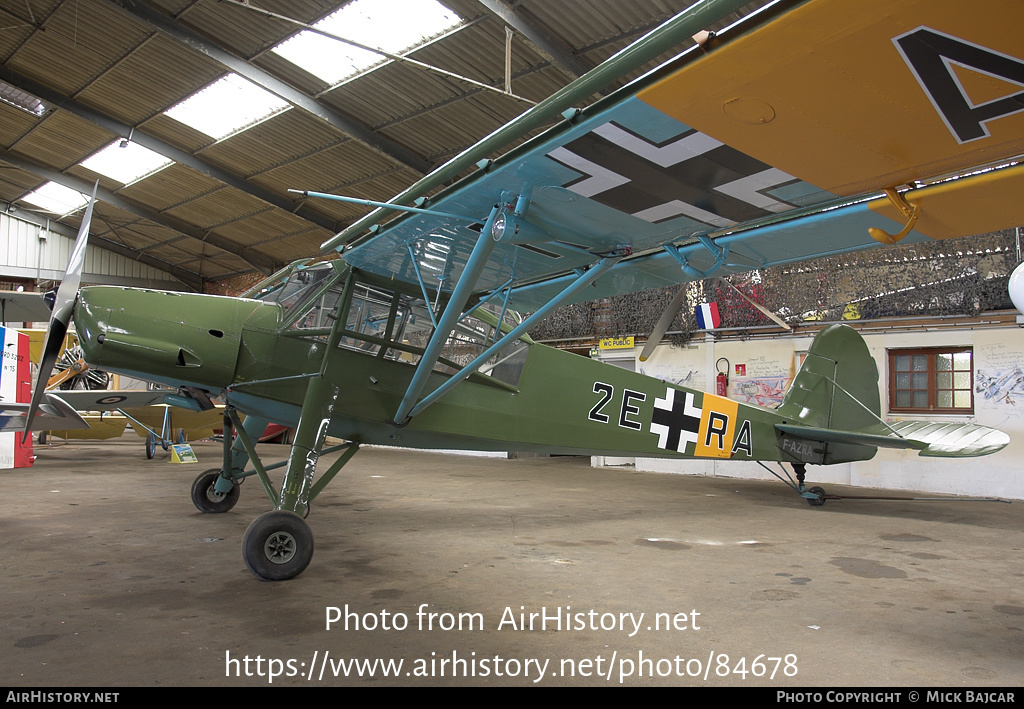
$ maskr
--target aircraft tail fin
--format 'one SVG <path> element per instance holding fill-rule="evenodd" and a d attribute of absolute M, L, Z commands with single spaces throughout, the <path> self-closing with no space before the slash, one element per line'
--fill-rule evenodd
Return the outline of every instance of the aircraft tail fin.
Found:
<path fill-rule="evenodd" d="M 878 386 L 878 373 L 876 365 L 863 339 L 854 329 L 844 325 L 829 325 L 816 336 L 803 364 L 777 411 L 793 423 L 811 427 L 855 431 L 873 426 L 880 422 L 881 408 Z"/>
<path fill-rule="evenodd" d="M 787 420 L 774 427 L 785 435 L 825 445 L 827 451 L 821 462 L 862 459 L 867 451 L 880 447 L 915 450 L 923 457 L 969 457 L 987 455 L 1002 449 L 1009 443 L 1009 437 L 1001 431 L 976 424 L 904 420 L 886 423 L 881 417 L 877 367 L 864 341 L 856 331 L 845 325 L 830 325 L 817 335 L 799 372 L 777 411 Z"/>

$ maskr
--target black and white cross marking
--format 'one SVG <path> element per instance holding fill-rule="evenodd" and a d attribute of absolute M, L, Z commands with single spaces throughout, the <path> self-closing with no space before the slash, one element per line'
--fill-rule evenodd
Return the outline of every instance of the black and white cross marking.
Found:
<path fill-rule="evenodd" d="M 684 393 L 668 387 L 665 398 L 657 398 L 655 401 L 650 432 L 659 436 L 658 447 L 667 450 L 672 450 L 685 454 L 686 443 L 697 443 L 702 412 L 701 408 L 694 405 L 695 395 L 688 392 Z M 680 393 L 685 395 L 677 398 Z"/>
<path fill-rule="evenodd" d="M 550 153 L 547 157 L 575 170 L 581 176 L 563 185 L 583 196 L 655 224 L 682 216 L 719 228 L 789 210 L 794 206 L 765 194 L 768 189 L 796 181 L 793 176 L 748 156 L 708 136 L 692 130 L 658 144 L 610 121 Z"/>

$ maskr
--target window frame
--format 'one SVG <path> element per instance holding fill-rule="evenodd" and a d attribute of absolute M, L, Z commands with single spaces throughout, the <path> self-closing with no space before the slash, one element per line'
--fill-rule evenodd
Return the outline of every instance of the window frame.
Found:
<path fill-rule="evenodd" d="M 888 376 L 887 380 L 888 406 L 889 413 L 897 414 L 973 416 L 975 411 L 975 379 L 973 347 L 968 345 L 960 346 L 892 348 L 887 350 Z M 900 406 L 896 404 L 898 391 L 925 391 L 921 389 L 897 389 L 897 378 L 896 357 L 901 356 L 914 356 L 923 355 L 927 357 L 927 379 L 928 407 Z M 954 355 L 966 353 L 970 356 L 970 367 L 966 370 L 950 369 L 951 379 L 950 388 L 939 387 L 938 376 L 940 371 L 937 367 L 938 355 Z M 955 392 L 966 391 L 970 397 L 970 405 L 966 407 L 942 407 L 938 405 L 938 395 L 939 391 L 951 391 L 955 402 Z M 955 373 L 966 372 L 969 377 L 968 387 L 955 387 Z"/>

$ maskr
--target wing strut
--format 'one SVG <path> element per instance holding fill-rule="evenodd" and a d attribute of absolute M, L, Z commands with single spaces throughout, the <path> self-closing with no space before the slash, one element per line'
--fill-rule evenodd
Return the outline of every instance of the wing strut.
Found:
<path fill-rule="evenodd" d="M 462 316 L 462 310 L 468 300 L 477 281 L 485 266 L 496 243 L 491 234 L 496 219 L 502 208 L 502 204 L 496 204 L 492 209 L 461 275 L 426 347 L 404 397 L 395 415 L 394 422 L 399 425 L 406 423 L 413 405 L 421 393 L 450 333 Z"/>
<path fill-rule="evenodd" d="M 524 334 L 540 320 L 547 316 L 551 311 L 571 299 L 575 294 L 595 281 L 628 254 L 628 249 L 604 257 L 601 261 L 579 276 L 570 285 L 495 343 L 412 408 L 409 414 L 409 418 L 413 417 L 445 394 L 456 385 L 471 375 L 491 357 L 505 347 L 508 343 Z"/>

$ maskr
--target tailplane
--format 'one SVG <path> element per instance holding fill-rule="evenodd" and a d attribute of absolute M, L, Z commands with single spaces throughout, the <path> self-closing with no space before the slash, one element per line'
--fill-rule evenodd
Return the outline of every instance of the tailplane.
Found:
<path fill-rule="evenodd" d="M 864 340 L 856 331 L 846 325 L 830 325 L 817 335 L 799 372 L 777 411 L 787 420 L 774 427 L 785 436 L 816 444 L 813 449 L 821 458 L 804 462 L 832 463 L 867 459 L 873 456 L 877 447 L 917 450 L 921 456 L 948 457 L 988 456 L 1009 444 L 1009 437 L 1001 431 L 973 424 L 900 420 L 892 423 L 882 420 L 877 368 Z"/>

